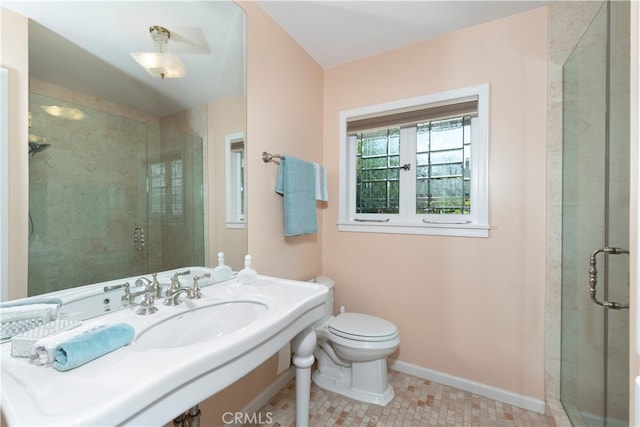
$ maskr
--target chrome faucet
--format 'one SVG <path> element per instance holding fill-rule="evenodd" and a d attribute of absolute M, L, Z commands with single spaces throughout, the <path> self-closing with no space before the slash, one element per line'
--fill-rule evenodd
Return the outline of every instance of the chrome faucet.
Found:
<path fill-rule="evenodd" d="M 178 274 L 174 274 L 171 280 L 171 286 L 167 290 L 164 305 L 171 306 L 179 305 L 181 302 L 178 296 L 182 293 L 186 293 L 188 299 L 199 299 L 203 297 L 197 282 L 203 277 L 211 277 L 208 273 L 200 277 L 196 276 L 193 279 L 193 286 L 189 287 L 182 287 L 178 278 Z"/>
<path fill-rule="evenodd" d="M 140 277 L 135 281 L 135 285 L 138 286 L 150 286 L 152 285 L 152 281 L 149 279 L 145 277 Z"/>
<path fill-rule="evenodd" d="M 147 289 L 145 289 L 132 293 L 130 290 L 128 283 L 127 282 L 127 286 L 125 286 L 125 290 L 123 295 L 121 299 L 123 304 L 125 306 L 134 304 L 135 300 L 138 296 L 145 295 L 149 293 Z"/>
<path fill-rule="evenodd" d="M 192 299 L 196 299 L 201 297 L 202 295 L 197 292 L 191 287 L 180 287 L 168 293 L 163 304 L 168 306 L 172 306 L 179 305 L 181 301 L 178 296 L 182 293 L 187 293 L 187 298 Z"/>
<path fill-rule="evenodd" d="M 193 282 L 192 289 L 194 293 L 196 299 L 202 298 L 202 295 L 199 288 L 198 281 L 202 278 L 207 278 L 211 277 L 211 273 L 205 273 L 204 275 L 200 276 L 194 276 L 193 278 Z"/>
<path fill-rule="evenodd" d="M 175 273 L 171 279 L 171 283 L 170 287 L 166 290 L 165 295 L 167 297 L 168 297 L 173 293 L 180 288 L 181 288 L 181 284 L 179 280 L 178 273 Z"/>
<path fill-rule="evenodd" d="M 124 289 L 124 293 L 121 299 L 122 305 L 125 306 L 131 305 L 136 297 L 146 292 L 134 293 L 130 293 L 130 286 L 129 282 L 125 282 L 125 283 L 117 285 L 107 286 L 104 287 L 104 293 L 108 292 L 122 288 Z"/>
<path fill-rule="evenodd" d="M 155 272 L 153 282 L 144 276 L 136 280 L 135 285 L 138 286 L 145 286 L 145 289 L 132 293 L 130 289 L 130 283 L 126 282 L 122 284 L 109 286 L 104 286 L 104 292 L 108 292 L 122 288 L 125 290 L 121 298 L 122 306 L 125 307 L 134 304 L 135 300 L 138 296 L 144 295 L 145 297 L 142 303 L 152 307 L 154 298 L 161 295 L 161 285 L 157 282 Z M 148 300 L 150 296 L 152 300 Z"/>
<path fill-rule="evenodd" d="M 151 293 L 156 298 L 162 297 L 162 286 L 157 280 L 157 273 L 153 273 L 152 276 L 153 280 L 151 280 L 146 277 L 141 277 L 136 280 L 135 285 L 138 286 L 145 286 L 147 291 Z"/>

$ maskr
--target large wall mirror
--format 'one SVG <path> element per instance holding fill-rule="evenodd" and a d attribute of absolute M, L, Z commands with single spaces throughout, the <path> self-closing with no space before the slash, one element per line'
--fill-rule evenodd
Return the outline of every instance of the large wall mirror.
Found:
<path fill-rule="evenodd" d="M 124 277 L 140 275 L 186 266 L 216 265 L 218 252 L 225 252 L 225 263 L 238 270 L 246 253 L 246 227 L 226 227 L 225 188 L 225 136 L 245 131 L 245 12 L 233 1 L 57 2 L 7 2 L 2 5 L 29 18 L 29 235 L 28 296 Z"/>

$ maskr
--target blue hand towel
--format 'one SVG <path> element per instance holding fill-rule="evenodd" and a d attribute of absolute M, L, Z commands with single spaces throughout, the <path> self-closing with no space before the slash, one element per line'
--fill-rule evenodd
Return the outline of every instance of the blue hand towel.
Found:
<path fill-rule="evenodd" d="M 285 236 L 293 236 L 317 233 L 316 201 L 316 170 L 314 164 L 290 156 L 286 156 L 281 159 L 275 191 L 284 196 L 284 220 Z"/>
<path fill-rule="evenodd" d="M 126 345 L 131 342 L 135 334 L 134 328 L 130 324 L 121 323 L 116 324 L 74 337 L 57 345 L 54 351 L 55 360 L 53 364 L 54 368 L 60 371 L 67 371 L 73 369 Z"/>

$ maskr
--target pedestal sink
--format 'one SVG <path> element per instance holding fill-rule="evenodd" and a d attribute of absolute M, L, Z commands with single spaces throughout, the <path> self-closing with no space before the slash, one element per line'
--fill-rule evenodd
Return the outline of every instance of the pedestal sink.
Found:
<path fill-rule="evenodd" d="M 154 349 L 179 347 L 191 345 L 239 330 L 255 321 L 268 310 L 266 305 L 253 301 L 232 301 L 234 302 L 221 303 L 204 306 L 178 314 L 160 322 L 140 333 L 134 341 L 135 346 L 144 349 Z"/>
<path fill-rule="evenodd" d="M 298 426 L 308 425 L 310 375 L 316 339 L 313 326 L 323 315 L 328 292 L 326 287 L 313 284 L 259 275 L 257 282 L 251 285 L 240 285 L 235 279 L 202 288 L 203 299 L 196 300 L 184 299 L 178 306 L 164 306 L 161 299 L 156 302 L 157 312 L 149 315 L 136 315 L 137 307 L 131 306 L 90 319 L 84 323 L 129 323 L 137 332 L 132 343 L 70 371 L 62 372 L 30 364 L 28 359 L 11 357 L 11 342 L 0 344 L 1 364 L 1 409 L 8 425 L 63 425 L 67 426 L 110 425 L 165 425 L 178 415 L 235 382 L 276 353 L 284 345 L 292 343 L 296 370 L 297 406 L 296 422 Z M 74 291 L 72 301 L 92 295 L 97 298 L 104 294 L 105 282 Z M 50 295 L 69 302 L 69 295 L 60 292 Z M 199 274 L 210 270 L 203 267 L 190 267 Z M 114 291 L 107 296 L 117 301 L 121 295 Z M 135 282 L 136 277 L 120 280 Z"/>

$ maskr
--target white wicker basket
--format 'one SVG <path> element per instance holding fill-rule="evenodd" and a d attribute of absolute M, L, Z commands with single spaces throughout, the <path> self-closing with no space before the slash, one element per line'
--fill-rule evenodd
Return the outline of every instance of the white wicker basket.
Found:
<path fill-rule="evenodd" d="M 0 308 L 0 321 L 1 325 L 0 334 L 0 338 L 4 339 L 12 337 L 18 334 L 37 327 L 56 319 L 59 308 L 59 305 L 53 304 L 31 304 Z"/>
<path fill-rule="evenodd" d="M 73 320 L 59 319 L 51 322 L 47 322 L 42 325 L 19 334 L 13 337 L 11 341 L 11 355 L 15 357 L 30 357 L 33 347 L 41 338 L 74 328 L 80 325 L 81 321 Z"/>

